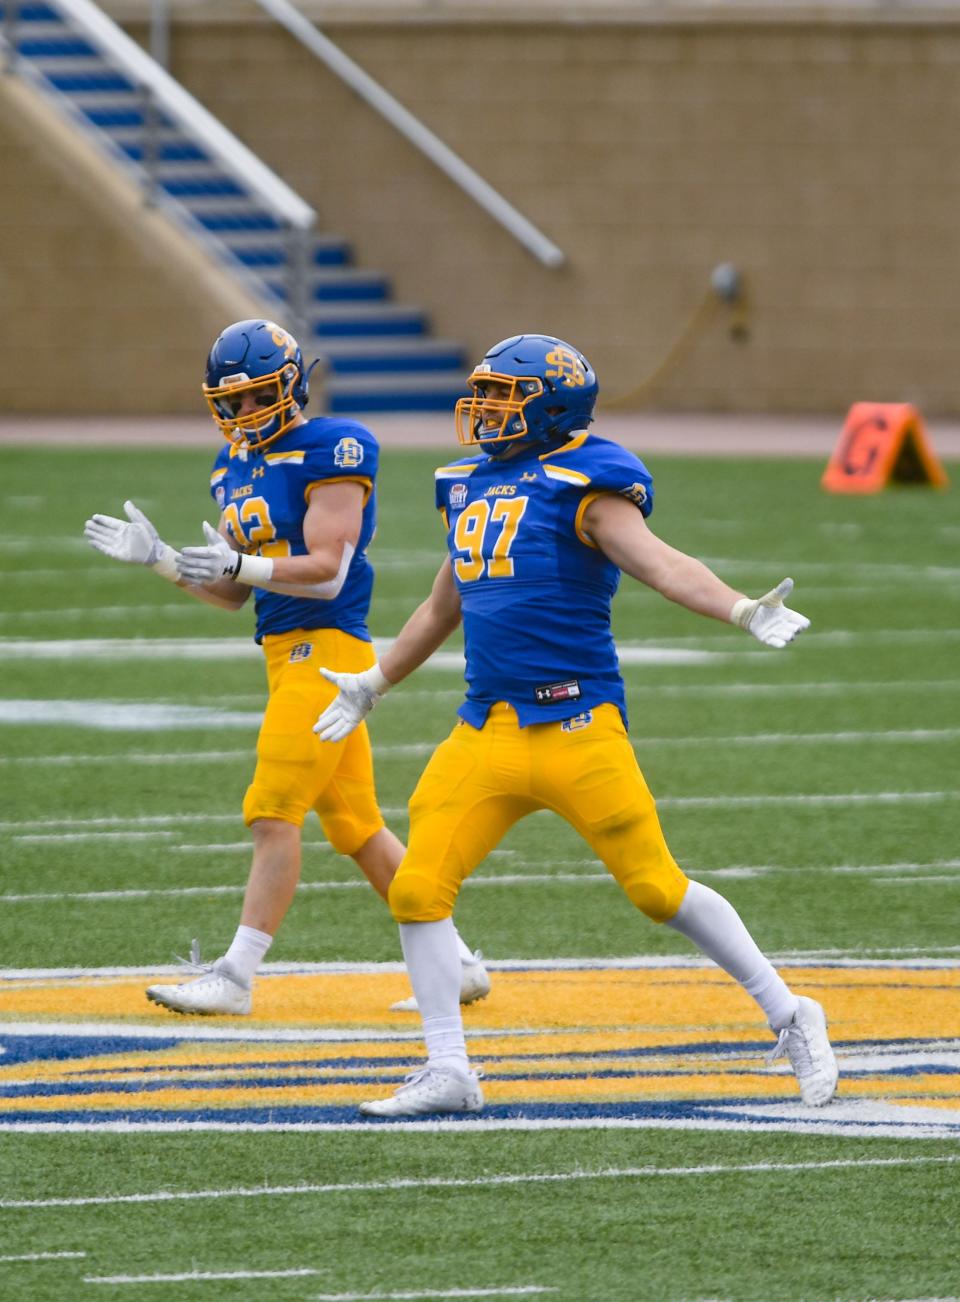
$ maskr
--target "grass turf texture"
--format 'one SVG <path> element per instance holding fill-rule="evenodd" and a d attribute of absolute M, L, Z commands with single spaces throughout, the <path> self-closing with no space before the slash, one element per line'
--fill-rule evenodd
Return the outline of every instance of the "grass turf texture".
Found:
<path fill-rule="evenodd" d="M 935 794 L 955 790 L 958 754 L 956 546 L 960 533 L 955 495 L 908 489 L 863 499 L 822 495 L 816 463 L 652 458 L 659 503 L 651 523 L 666 540 L 706 559 L 735 586 L 757 595 L 790 572 L 814 629 L 784 654 L 761 649 L 735 630 L 697 618 L 626 580 L 615 606 L 618 639 L 715 653 L 706 663 L 626 667 L 633 738 L 676 856 L 689 872 L 765 867 L 757 876 L 703 877 L 734 901 L 766 950 L 955 956 L 958 895 L 956 803 Z M 566 1298 L 941 1298 L 957 1292 L 950 1207 L 956 1207 L 956 1166 L 854 1167 L 835 1171 L 651 1178 L 200 1203 L 3 1211 L 5 1254 L 86 1250 L 86 1260 L 0 1266 L 0 1296 L 130 1295 L 130 1286 L 82 1286 L 83 1275 L 309 1267 L 324 1273 L 304 1278 L 134 1286 L 151 1297 L 305 1297 L 331 1293 L 539 1284 Z M 3 963 L 13 967 L 164 963 L 196 933 L 212 954 L 232 936 L 249 859 L 244 849 L 205 849 L 247 840 L 238 809 L 251 771 L 255 725 L 226 728 L 211 722 L 195 729 L 142 733 L 50 724 L 4 726 L 0 891 L 58 897 L 5 905 Z M 0 1172 L 2 1198 L 370 1181 L 427 1174 L 467 1178 L 488 1173 L 957 1154 L 957 1146 L 799 1137 L 639 1132 L 477 1136 L 377 1135 L 3 1136 Z M 214 516 L 205 486 L 210 457 L 203 452 L 7 450 L 4 545 L 17 565 L 0 590 L 4 639 L 249 637 L 252 617 L 208 610 L 142 571 L 97 557 L 79 538 L 84 517 L 133 497 L 175 545 L 200 539 L 199 519 Z M 535 883 L 465 890 L 457 913 L 463 932 L 493 958 L 689 953 L 680 938 L 639 918 L 611 884 Z M 132 649 L 112 661 L 3 657 L 5 699 L 163 703 L 256 713 L 265 697 L 258 659 L 149 659 Z M 385 451 L 382 462 L 372 632 L 389 637 L 426 592 L 444 552 L 430 481 L 435 454 Z M 432 745 L 448 732 L 459 697 L 456 671 L 426 669 L 392 695 L 371 719 L 381 801 L 402 836 L 405 802 Z M 302 893 L 269 956 L 275 960 L 396 959 L 396 930 L 371 891 Z M 514 829 L 482 874 L 594 873 L 590 852 L 558 819 L 537 815 Z M 237 894 L 94 901 L 70 899 L 76 892 L 234 885 Z M 356 875 L 308 830 L 305 881 L 344 881 Z M 900 797 L 856 802 L 735 803 L 742 798 L 849 795 Z M 137 819 L 174 814 L 225 819 L 167 824 L 164 837 Z M 831 871 L 899 864 L 930 866 L 901 871 Z M 107 816 L 128 821 L 109 828 L 82 822 Z M 783 741 L 728 740 L 783 734 Z"/>

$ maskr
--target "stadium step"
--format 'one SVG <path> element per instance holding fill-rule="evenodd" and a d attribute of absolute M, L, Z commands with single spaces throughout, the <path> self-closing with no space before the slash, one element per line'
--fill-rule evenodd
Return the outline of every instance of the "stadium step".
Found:
<path fill-rule="evenodd" d="M 247 187 L 242 172 L 233 173 L 162 111 L 151 110 L 140 88 L 91 37 L 72 28 L 70 16 L 53 2 L 18 5 L 11 34 L 19 59 L 17 64 L 68 118 L 94 138 L 108 157 L 135 176 L 156 201 L 177 211 L 181 228 L 198 234 L 220 267 L 260 292 L 272 315 L 284 320 L 288 291 L 284 275 L 289 263 L 288 233 Z M 317 233 L 307 248 L 306 292 L 310 321 L 300 341 L 306 357 L 320 356 L 325 363 L 327 404 L 332 413 L 447 411 L 463 392 L 464 353 L 455 341 L 432 338 L 428 318 L 421 308 L 395 303 L 388 275 L 356 265 L 349 241 L 336 233 Z M 0 0 L 0 24 L 4 21 L 6 5 Z M 11 31 L 0 25 L 0 37 Z"/>

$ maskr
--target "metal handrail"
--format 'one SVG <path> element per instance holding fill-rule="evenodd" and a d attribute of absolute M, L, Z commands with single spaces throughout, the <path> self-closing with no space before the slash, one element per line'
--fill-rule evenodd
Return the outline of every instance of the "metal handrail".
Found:
<path fill-rule="evenodd" d="M 549 267 L 558 267 L 566 261 L 564 252 L 387 91 L 297 10 L 289 0 L 256 0 L 260 7 L 284 27 L 319 58 L 342 80 L 420 150 L 483 209 L 504 227 L 538 260 Z"/>
<path fill-rule="evenodd" d="M 307 271 L 309 242 L 316 223 L 316 212 L 175 80 L 171 75 L 89 0 L 47 0 L 65 20 L 86 36 L 99 52 L 130 77 L 139 90 L 144 112 L 143 190 L 145 203 L 151 206 L 161 200 L 157 174 L 160 156 L 159 135 L 161 110 L 208 153 L 277 219 L 286 236 L 287 317 L 295 333 L 309 332 Z M 4 71 L 16 73 L 18 63 L 14 30 L 22 0 L 7 0 L 0 46 L 4 46 Z M 154 31 L 154 49 L 164 34 Z"/>
<path fill-rule="evenodd" d="M 90 0 L 47 0 L 50 4 L 73 22 L 95 45 L 135 81 L 172 118 L 233 174 L 242 176 L 244 185 L 279 219 L 295 229 L 306 231 L 316 223 L 316 212 L 253 153 Z M 9 2 L 5 8 L 15 13 L 19 6 Z"/>

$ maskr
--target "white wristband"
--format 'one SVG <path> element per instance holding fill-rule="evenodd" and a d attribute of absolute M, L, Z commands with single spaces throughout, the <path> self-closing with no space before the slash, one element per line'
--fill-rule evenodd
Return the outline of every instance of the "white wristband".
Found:
<path fill-rule="evenodd" d="M 394 684 L 386 677 L 381 668 L 378 660 L 366 673 L 368 685 L 379 695 L 385 694 Z"/>
<path fill-rule="evenodd" d="M 240 553 L 236 568 L 232 577 L 237 581 L 253 586 L 258 586 L 268 581 L 272 578 L 274 563 L 271 558 Z"/>
<path fill-rule="evenodd" d="M 174 548 L 164 543 L 161 547 L 159 558 L 149 567 L 156 573 L 167 580 L 176 583 L 180 582 L 177 567 L 177 553 Z"/>

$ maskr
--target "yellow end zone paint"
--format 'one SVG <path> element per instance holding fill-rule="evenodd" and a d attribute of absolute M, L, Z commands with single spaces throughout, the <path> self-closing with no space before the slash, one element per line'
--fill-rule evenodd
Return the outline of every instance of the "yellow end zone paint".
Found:
<path fill-rule="evenodd" d="M 182 1018 L 148 1004 L 143 992 L 150 979 L 61 977 L 0 980 L 0 1029 L 12 1038 L 27 1023 L 39 1046 L 34 1053 L 0 1058 L 0 1123 L 20 1117 L 200 1116 L 300 1110 L 305 1115 L 330 1115 L 393 1087 L 421 1057 L 417 1015 L 390 1013 L 388 1004 L 408 993 L 402 973 L 347 973 L 269 975 L 257 981 L 254 1015 L 248 1018 Z M 797 1088 L 788 1068 L 765 1069 L 762 1050 L 773 1041 L 751 999 L 721 973 L 703 969 L 665 968 L 494 972 L 492 996 L 464 1011 L 471 1052 L 486 1074 L 484 1088 L 489 1106 L 544 1107 L 720 1104 L 737 1101 L 793 1102 Z M 960 1059 L 948 1043 L 960 1039 L 960 969 L 812 968 L 790 969 L 791 986 L 824 1002 L 841 1059 L 852 1063 L 842 1080 L 841 1097 L 960 1113 Z M 62 1023 L 72 1022 L 69 1052 L 62 1054 L 39 1043 L 68 1030 Z M 246 1029 L 262 1039 L 209 1039 L 210 1031 Z M 924 1042 L 927 1060 L 904 1057 L 904 1042 Z M 94 1034 L 80 1041 L 75 1032 L 98 1025 L 112 1038 L 109 1047 Z M 296 1028 L 310 1032 L 297 1042 L 271 1040 Z M 117 1024 L 131 1039 L 131 1048 L 116 1049 Z M 163 1037 L 137 1043 L 138 1030 Z M 941 1045 L 946 1057 L 931 1065 Z"/>
<path fill-rule="evenodd" d="M 648 1044 L 683 1043 L 691 1039 L 754 1040 L 766 1033 L 755 1003 L 734 983 L 718 970 L 666 968 L 495 972 L 492 996 L 464 1010 L 468 1030 L 625 1028 Z M 246 1018 L 184 1019 L 148 1003 L 143 992 L 152 979 L 61 977 L 38 980 L 0 979 L 0 1020 L 129 1020 L 176 1028 L 189 1021 L 232 1026 L 294 1026 L 415 1030 L 420 1025 L 416 1014 L 391 1014 L 389 1004 L 410 994 L 403 973 L 269 974 L 256 982 L 254 1015 Z M 960 969 L 856 968 L 790 968 L 791 987 L 824 1003 L 834 1039 L 960 1037 Z"/>

